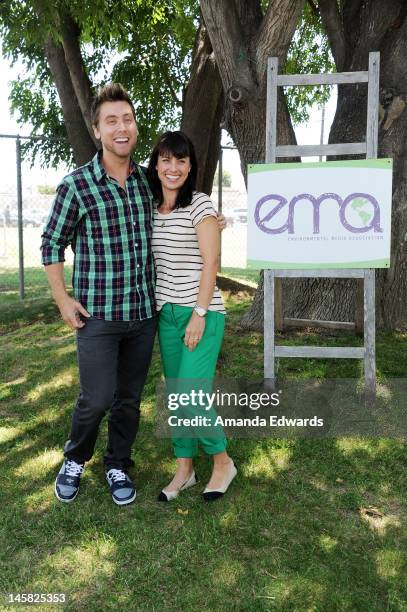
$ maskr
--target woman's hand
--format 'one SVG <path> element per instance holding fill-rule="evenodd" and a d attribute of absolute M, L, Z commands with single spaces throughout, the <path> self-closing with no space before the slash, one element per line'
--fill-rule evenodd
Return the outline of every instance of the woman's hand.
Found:
<path fill-rule="evenodd" d="M 191 316 L 190 320 L 186 328 L 184 340 L 185 345 L 189 351 L 193 351 L 201 339 L 203 335 L 205 327 L 205 318 L 198 315 L 197 313 L 193 312 Z"/>
<path fill-rule="evenodd" d="M 218 212 L 217 215 L 218 228 L 221 233 L 227 226 L 226 218 L 223 214 Z"/>

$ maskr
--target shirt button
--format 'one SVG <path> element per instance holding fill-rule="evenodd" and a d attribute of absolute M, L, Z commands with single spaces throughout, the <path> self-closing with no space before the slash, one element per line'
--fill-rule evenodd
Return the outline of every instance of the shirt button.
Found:
<path fill-rule="evenodd" d="M 140 245 L 137 243 L 135 243 L 135 247 L 138 247 Z"/>
<path fill-rule="evenodd" d="M 140 264 L 137 264 L 137 268 L 141 267 L 140 266 Z"/>
<path fill-rule="evenodd" d="M 137 227 L 137 225 L 134 221 L 133 226 L 136 227 Z"/>

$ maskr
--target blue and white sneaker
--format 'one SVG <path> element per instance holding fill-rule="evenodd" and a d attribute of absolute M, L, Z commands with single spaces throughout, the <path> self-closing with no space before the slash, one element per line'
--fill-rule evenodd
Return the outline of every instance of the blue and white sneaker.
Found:
<path fill-rule="evenodd" d="M 77 463 L 72 460 L 65 459 L 64 463 L 63 463 L 55 481 L 55 496 L 62 502 L 72 502 L 77 496 L 79 489 L 80 478 L 84 470 L 84 463 Z"/>
<path fill-rule="evenodd" d="M 110 489 L 114 503 L 118 505 L 125 505 L 134 501 L 136 497 L 136 490 L 129 476 L 123 470 L 112 468 L 106 471 L 106 476 Z"/>

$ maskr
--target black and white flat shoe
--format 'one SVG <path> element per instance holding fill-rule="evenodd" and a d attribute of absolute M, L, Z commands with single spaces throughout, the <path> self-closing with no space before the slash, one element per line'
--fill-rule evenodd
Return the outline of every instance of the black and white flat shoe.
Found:
<path fill-rule="evenodd" d="M 233 480 L 237 474 L 237 470 L 235 465 L 233 461 L 231 461 L 229 472 L 224 484 L 221 488 L 215 490 L 213 489 L 205 488 L 203 493 L 203 497 L 205 501 L 212 501 L 224 495 Z"/>
<path fill-rule="evenodd" d="M 185 490 L 197 484 L 198 480 L 194 470 L 189 478 L 180 488 L 173 491 L 169 491 L 167 492 L 164 490 L 161 491 L 158 497 L 158 501 L 168 502 L 178 497 L 180 491 Z"/>

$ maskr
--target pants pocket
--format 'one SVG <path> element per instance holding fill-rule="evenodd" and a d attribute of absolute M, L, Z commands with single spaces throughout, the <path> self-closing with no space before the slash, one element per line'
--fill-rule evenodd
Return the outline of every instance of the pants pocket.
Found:
<path fill-rule="evenodd" d="M 206 320 L 204 333 L 204 337 L 212 337 L 216 336 L 216 335 L 219 330 L 219 314 L 212 311 L 208 311 L 206 315 Z"/>

